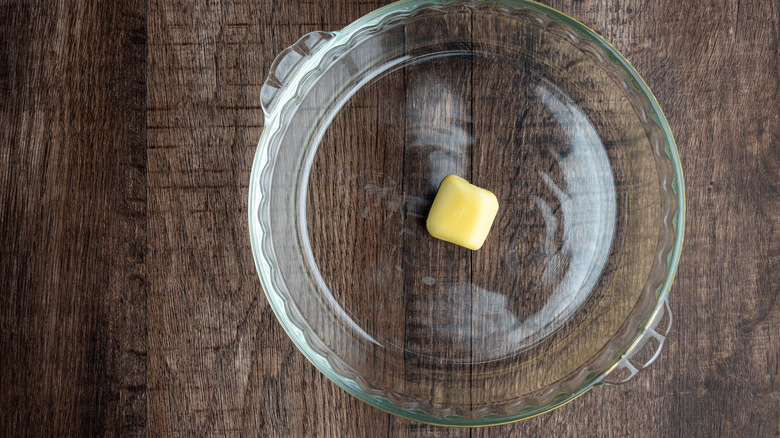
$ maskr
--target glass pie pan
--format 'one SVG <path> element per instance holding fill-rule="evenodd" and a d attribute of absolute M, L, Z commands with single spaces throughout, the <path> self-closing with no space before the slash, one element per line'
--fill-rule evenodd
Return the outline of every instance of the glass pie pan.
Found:
<path fill-rule="evenodd" d="M 657 358 L 672 322 L 667 299 L 680 255 L 684 225 L 684 190 L 681 166 L 670 129 L 651 91 L 627 61 L 602 38 L 576 20 L 540 4 L 526 1 L 408 1 L 394 3 L 364 16 L 340 31 L 308 33 L 274 60 L 260 96 L 266 121 L 253 164 L 249 193 L 249 229 L 255 262 L 266 296 L 278 320 L 300 351 L 328 378 L 363 401 L 402 417 L 440 425 L 481 426 L 520 420 L 556 408 L 597 385 L 623 383 Z M 475 252 L 434 238 L 426 232 L 426 216 L 441 180 L 452 173 L 496 194 L 500 208 L 484 246 Z"/>

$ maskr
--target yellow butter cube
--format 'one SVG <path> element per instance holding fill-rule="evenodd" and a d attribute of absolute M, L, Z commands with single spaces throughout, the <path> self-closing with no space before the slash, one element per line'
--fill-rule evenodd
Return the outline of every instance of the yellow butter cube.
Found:
<path fill-rule="evenodd" d="M 492 192 L 478 187 L 455 175 L 448 175 L 441 183 L 427 218 L 427 229 L 432 236 L 473 250 L 481 248 L 486 239 L 499 208 L 498 200 Z"/>

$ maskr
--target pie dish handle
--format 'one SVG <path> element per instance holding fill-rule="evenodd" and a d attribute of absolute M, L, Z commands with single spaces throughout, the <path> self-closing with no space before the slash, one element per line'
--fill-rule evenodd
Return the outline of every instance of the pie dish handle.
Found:
<path fill-rule="evenodd" d="M 672 315 L 669 303 L 668 298 L 664 298 L 663 304 L 653 320 L 649 325 L 642 337 L 635 346 L 629 353 L 622 357 L 615 367 L 599 382 L 606 385 L 613 386 L 625 383 L 632 379 L 642 370 L 650 366 L 659 356 L 666 338 L 672 327 Z"/>
<path fill-rule="evenodd" d="M 272 112 L 282 93 L 289 84 L 291 79 L 303 63 L 308 58 L 319 48 L 336 35 L 332 32 L 315 31 L 306 34 L 295 43 L 281 52 L 274 60 L 269 70 L 269 75 L 262 86 L 260 94 L 262 107 L 267 117 Z"/>

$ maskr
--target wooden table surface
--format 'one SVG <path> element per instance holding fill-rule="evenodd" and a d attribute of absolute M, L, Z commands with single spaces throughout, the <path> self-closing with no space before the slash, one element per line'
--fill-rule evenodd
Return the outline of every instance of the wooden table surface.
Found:
<path fill-rule="evenodd" d="M 557 410 L 523 422 L 484 429 L 450 429 L 419 424 L 391 416 L 358 401 L 324 378 L 294 347 L 271 312 L 256 274 L 249 243 L 246 204 L 250 167 L 263 123 L 258 91 L 276 54 L 309 30 L 337 30 L 385 3 L 380 1 L 164 1 L 78 2 L 21 0 L 0 3 L 0 434 L 4 436 L 65 436 L 118 435 L 183 436 L 220 435 L 369 437 L 490 436 L 702 436 L 779 437 L 780 433 L 780 6 L 775 0 L 642 1 L 554 0 L 546 2 L 598 31 L 631 61 L 655 94 L 675 134 L 686 178 L 688 215 L 684 251 L 670 300 L 676 323 L 658 362 L 625 386 L 597 388 Z"/>

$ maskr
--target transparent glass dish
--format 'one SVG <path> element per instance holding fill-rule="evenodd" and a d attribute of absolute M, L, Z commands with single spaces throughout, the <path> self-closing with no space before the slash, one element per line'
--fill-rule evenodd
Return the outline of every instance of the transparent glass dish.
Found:
<path fill-rule="evenodd" d="M 402 1 L 377 10 L 340 31 L 309 33 L 277 57 L 260 94 L 266 122 L 252 169 L 249 200 L 249 225 L 255 261 L 267 298 L 281 324 L 297 346 L 320 371 L 352 395 L 399 416 L 442 425 L 487 425 L 519 420 L 553 409 L 598 384 L 625 382 L 657 357 L 672 321 L 666 300 L 679 258 L 684 228 L 684 190 L 679 158 L 668 124 L 646 84 L 619 53 L 591 30 L 563 14 L 531 1 Z M 485 245 L 475 252 L 431 237 L 425 229 L 426 215 L 441 180 L 452 173 L 495 193 L 501 206 Z"/>

